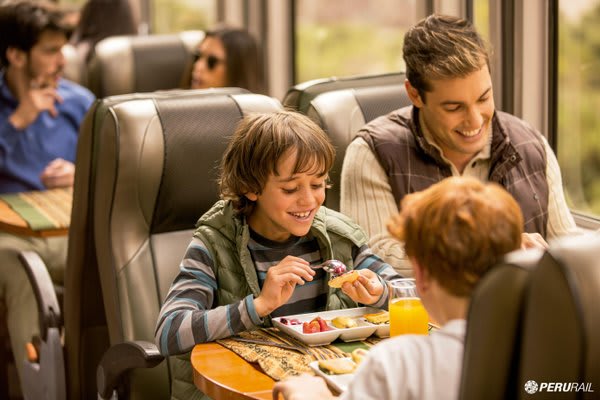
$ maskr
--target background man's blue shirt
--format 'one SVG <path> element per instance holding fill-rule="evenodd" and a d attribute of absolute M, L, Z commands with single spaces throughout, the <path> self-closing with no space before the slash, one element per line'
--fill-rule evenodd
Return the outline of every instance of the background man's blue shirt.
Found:
<path fill-rule="evenodd" d="M 46 111 L 40 113 L 36 120 L 23 130 L 16 130 L 8 120 L 19 104 L 6 85 L 4 74 L 0 72 L 0 193 L 6 193 L 45 189 L 39 177 L 47 164 L 58 157 L 75 163 L 76 148 L 80 123 L 94 100 L 94 95 L 87 89 L 65 79 L 59 80 L 58 93 L 63 99 L 63 103 L 56 103 L 58 115 L 55 119 Z"/>

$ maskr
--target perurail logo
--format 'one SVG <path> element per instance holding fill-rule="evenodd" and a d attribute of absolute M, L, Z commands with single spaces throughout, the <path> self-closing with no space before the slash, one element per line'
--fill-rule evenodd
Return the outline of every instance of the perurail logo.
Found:
<path fill-rule="evenodd" d="M 539 384 L 533 380 L 527 380 L 524 385 L 525 392 L 531 395 L 538 393 L 547 392 L 545 393 L 554 392 L 558 392 L 562 393 L 569 392 L 594 392 L 591 382 L 540 382 Z"/>

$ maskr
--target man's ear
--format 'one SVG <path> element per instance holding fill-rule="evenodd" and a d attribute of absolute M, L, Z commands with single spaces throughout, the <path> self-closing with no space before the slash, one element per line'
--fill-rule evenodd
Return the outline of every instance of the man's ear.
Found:
<path fill-rule="evenodd" d="M 250 193 L 250 192 L 243 195 L 249 200 L 252 201 L 256 202 L 258 198 L 258 194 L 256 193 Z"/>
<path fill-rule="evenodd" d="M 10 66 L 11 65 L 20 68 L 25 66 L 27 60 L 27 56 L 25 52 L 15 47 L 9 47 L 6 51 L 6 56 Z"/>
<path fill-rule="evenodd" d="M 406 78 L 405 83 L 405 87 L 409 98 L 415 107 L 420 108 L 422 107 L 424 103 L 417 89 L 412 86 L 410 82 Z"/>

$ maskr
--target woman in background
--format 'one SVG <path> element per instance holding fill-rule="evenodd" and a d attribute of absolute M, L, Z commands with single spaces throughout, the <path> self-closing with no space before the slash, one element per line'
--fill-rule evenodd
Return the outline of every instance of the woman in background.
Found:
<path fill-rule="evenodd" d="M 204 39 L 199 44 L 191 70 L 190 88 L 197 89 L 216 87 L 237 87 L 244 88 L 254 93 L 264 93 L 262 65 L 259 48 L 253 36 L 245 30 L 227 27 L 221 27 L 207 32 Z"/>

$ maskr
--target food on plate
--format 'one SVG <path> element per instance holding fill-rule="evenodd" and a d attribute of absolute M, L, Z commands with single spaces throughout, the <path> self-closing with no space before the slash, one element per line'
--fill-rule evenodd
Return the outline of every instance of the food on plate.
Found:
<path fill-rule="evenodd" d="M 355 319 L 349 317 L 343 316 L 342 316 L 334 318 L 331 322 L 337 328 L 343 329 L 346 328 L 353 328 L 358 326 L 358 325 Z"/>
<path fill-rule="evenodd" d="M 389 323 L 389 312 L 387 311 L 382 311 L 382 312 L 367 314 L 363 315 L 363 317 L 369 322 L 373 324 L 382 324 Z"/>
<path fill-rule="evenodd" d="M 352 360 L 348 358 L 338 358 L 334 359 L 319 360 L 318 365 L 319 369 L 325 373 L 332 375 L 350 374 L 354 372 L 357 366 L 357 364 Z"/>
<path fill-rule="evenodd" d="M 327 325 L 326 321 L 322 319 L 323 318 L 317 316 L 317 317 L 312 320 L 309 322 L 304 322 L 303 325 L 303 333 L 307 334 L 314 333 L 323 332 L 331 330 L 331 328 Z"/>
<path fill-rule="evenodd" d="M 360 275 L 358 271 L 354 270 L 351 271 L 346 273 L 345 273 L 330 280 L 329 280 L 328 284 L 330 287 L 337 288 L 341 288 L 344 283 L 347 282 L 352 283 L 358 279 L 359 275 Z"/>
<path fill-rule="evenodd" d="M 299 320 L 294 318 L 289 318 L 281 317 L 280 320 L 281 323 L 287 325 L 300 325 L 303 323 Z"/>
<path fill-rule="evenodd" d="M 353 360 L 357 365 L 360 364 L 363 359 L 368 355 L 368 351 L 366 349 L 360 348 L 356 348 L 358 349 L 353 350 L 351 354 Z"/>

